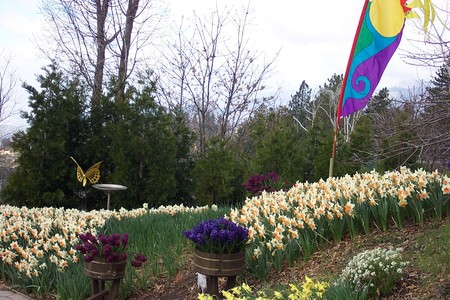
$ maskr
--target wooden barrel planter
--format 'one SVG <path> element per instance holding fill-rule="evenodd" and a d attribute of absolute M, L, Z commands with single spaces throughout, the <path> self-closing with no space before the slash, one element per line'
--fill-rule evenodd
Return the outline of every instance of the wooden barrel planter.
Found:
<path fill-rule="evenodd" d="M 91 294 L 92 296 L 87 299 L 90 300 L 97 300 L 101 299 L 112 300 L 117 298 L 117 296 L 121 279 L 124 278 L 125 274 L 126 261 L 110 263 L 105 261 L 101 258 L 94 258 L 94 260 L 90 262 L 84 262 L 84 271 L 85 275 L 91 279 Z M 110 290 L 105 290 L 105 280 L 110 280 L 113 282 Z"/>
<path fill-rule="evenodd" d="M 226 291 L 236 286 L 236 276 L 241 274 L 246 271 L 245 252 L 243 251 L 236 253 L 228 254 L 208 253 L 195 249 L 193 262 L 195 271 L 207 276 L 207 293 L 213 295 L 219 296 L 218 281 L 218 277 L 227 277 L 225 288 Z"/>

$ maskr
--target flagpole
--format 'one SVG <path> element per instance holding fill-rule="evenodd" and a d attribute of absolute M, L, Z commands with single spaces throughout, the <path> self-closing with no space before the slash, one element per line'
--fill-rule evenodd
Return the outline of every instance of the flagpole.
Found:
<path fill-rule="evenodd" d="M 356 33 L 355 34 L 347 65 L 341 88 L 336 115 L 334 134 L 332 149 L 329 168 L 329 177 L 333 177 L 334 165 L 335 151 L 336 149 L 337 137 L 339 129 L 339 121 L 341 116 L 343 97 L 344 97 L 344 93 L 348 78 L 348 74 L 350 69 L 351 63 L 355 50 L 358 38 L 361 30 L 362 24 L 364 19 L 368 4 L 370 0 L 365 0 L 365 1 L 360 17 Z"/>

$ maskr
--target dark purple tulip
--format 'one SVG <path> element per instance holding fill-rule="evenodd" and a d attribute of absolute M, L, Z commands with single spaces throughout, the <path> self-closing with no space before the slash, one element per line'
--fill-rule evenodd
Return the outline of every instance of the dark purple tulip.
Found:
<path fill-rule="evenodd" d="M 88 241 L 94 244 L 98 243 L 97 242 L 97 240 L 95 236 L 93 235 L 91 234 L 93 233 L 88 232 L 86 235 Z"/>
<path fill-rule="evenodd" d="M 91 255 L 86 255 L 85 254 L 84 259 L 85 262 L 89 262 L 93 261 L 93 258 L 95 258 Z"/>
<path fill-rule="evenodd" d="M 123 261 L 127 260 L 128 256 L 126 253 L 121 253 L 120 255 L 119 253 L 118 261 Z"/>
<path fill-rule="evenodd" d="M 91 251 L 91 252 L 93 256 L 97 256 L 99 254 L 99 250 L 98 249 L 94 247 Z"/>
<path fill-rule="evenodd" d="M 83 234 L 79 234 L 79 237 L 83 243 L 89 242 L 88 241 L 88 237 L 87 236 Z"/>
<path fill-rule="evenodd" d="M 108 244 L 106 245 L 105 245 L 103 249 L 103 253 L 104 257 L 106 257 L 110 256 L 112 250 L 110 245 Z"/>
<path fill-rule="evenodd" d="M 107 245 L 109 241 L 108 237 L 104 235 L 100 234 L 98 237 L 98 241 L 103 245 Z"/>
<path fill-rule="evenodd" d="M 139 255 L 136 255 L 134 260 L 138 261 L 145 262 L 147 261 L 147 257 L 141 254 L 137 254 Z"/>
<path fill-rule="evenodd" d="M 121 242 L 123 246 L 126 246 L 128 243 L 129 236 L 126 232 L 121 238 Z"/>
<path fill-rule="evenodd" d="M 133 260 L 131 264 L 132 266 L 137 268 L 142 266 L 142 261 L 137 260 Z"/>

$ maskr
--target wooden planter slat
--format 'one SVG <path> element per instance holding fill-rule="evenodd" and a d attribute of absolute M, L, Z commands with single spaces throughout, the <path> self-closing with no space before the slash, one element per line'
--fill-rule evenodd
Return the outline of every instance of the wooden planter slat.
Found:
<path fill-rule="evenodd" d="M 245 252 L 234 253 L 230 254 L 220 254 L 203 252 L 196 249 L 194 253 L 194 257 L 193 262 L 195 271 L 207 276 L 207 294 L 214 295 L 220 298 L 220 295 L 218 285 L 218 277 L 226 277 L 227 279 L 225 286 L 225 291 L 236 286 L 236 276 L 241 274 L 246 271 Z"/>
<path fill-rule="evenodd" d="M 91 279 L 91 297 L 88 298 L 88 300 L 99 300 L 101 299 L 112 300 L 116 299 L 118 294 L 120 282 L 123 277 L 124 279 L 125 273 L 126 261 L 111 263 L 106 262 L 100 258 L 96 258 L 91 262 L 84 262 L 84 271 L 85 275 Z M 111 290 L 105 290 L 105 280 L 112 280 L 112 285 Z"/>

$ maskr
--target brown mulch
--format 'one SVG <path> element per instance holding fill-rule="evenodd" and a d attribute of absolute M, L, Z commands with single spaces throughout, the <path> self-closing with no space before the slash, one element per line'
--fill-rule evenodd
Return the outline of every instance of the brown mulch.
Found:
<path fill-rule="evenodd" d="M 414 247 L 416 237 L 423 235 L 425 231 L 440 226 L 435 224 L 426 224 L 422 227 L 408 222 L 403 229 L 390 230 L 386 232 L 374 231 L 367 235 L 358 236 L 354 240 L 346 239 L 338 243 L 332 243 L 324 246 L 321 250 L 315 252 L 308 260 L 300 260 L 293 265 L 284 267 L 282 272 L 272 271 L 266 280 L 262 281 L 248 276 L 245 279 L 254 290 L 258 290 L 264 287 L 280 284 L 287 284 L 293 281 L 302 282 L 306 274 L 309 278 L 324 278 L 338 275 L 351 257 L 365 249 L 369 249 L 379 246 L 389 246 L 402 247 L 406 250 L 410 247 Z M 423 280 L 431 276 L 409 266 L 403 279 L 398 282 L 393 292 L 386 300 L 403 300 L 430 299 L 438 300 L 450 298 L 450 274 L 441 278 L 432 279 L 433 283 L 423 287 Z M 132 300 L 158 299 L 163 300 L 196 300 L 200 291 L 198 287 L 195 272 L 192 267 L 192 263 L 188 262 L 183 270 L 170 280 L 160 279 L 154 282 L 151 288 L 144 293 L 133 296 Z M 450 219 L 448 217 L 442 224 L 448 223 Z"/>

